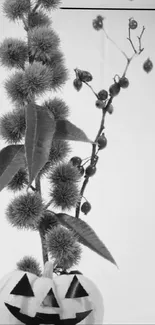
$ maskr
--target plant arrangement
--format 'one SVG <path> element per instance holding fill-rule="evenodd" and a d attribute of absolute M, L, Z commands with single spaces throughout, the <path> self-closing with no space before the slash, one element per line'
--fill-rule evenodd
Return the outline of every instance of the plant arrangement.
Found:
<path fill-rule="evenodd" d="M 4 39 L 0 45 L 0 63 L 9 69 L 14 69 L 5 82 L 5 90 L 14 107 L 13 111 L 3 115 L 0 119 L 0 137 L 9 144 L 0 151 L 0 190 L 7 189 L 14 192 L 23 191 L 11 201 L 6 210 L 6 218 L 11 225 L 19 229 L 30 229 L 39 233 L 41 240 L 44 268 L 43 272 L 35 258 L 28 256 L 23 257 L 17 264 L 17 270 L 1 280 L 4 285 L 4 295 L 0 302 L 0 311 L 5 305 L 8 319 L 7 324 L 14 324 L 15 319 L 21 324 L 91 324 L 99 324 L 103 316 L 103 303 L 98 289 L 77 270 L 69 270 L 79 263 L 82 251 L 82 244 L 117 266 L 116 262 L 107 248 L 95 232 L 81 216 L 87 215 L 91 211 L 92 205 L 84 195 L 85 190 L 91 178 L 95 176 L 100 153 L 107 145 L 107 140 L 105 132 L 105 115 L 113 113 L 114 109 L 112 104 L 116 96 L 129 86 L 127 72 L 132 60 L 143 52 L 142 39 L 145 29 L 144 25 L 138 35 L 138 46 L 135 45 L 132 39 L 132 34 L 139 28 L 138 23 L 133 17 L 129 18 L 127 39 L 130 43 L 134 54 L 130 57 L 116 45 L 107 33 L 104 26 L 104 18 L 100 14 L 92 21 L 92 27 L 98 32 L 103 32 L 109 41 L 113 43 L 126 59 L 126 65 L 121 76 L 115 75 L 109 89 L 101 89 L 96 92 L 91 85 L 93 78 L 92 74 L 79 68 L 74 69 L 73 91 L 80 91 L 85 84 L 94 94 L 96 107 L 101 110 L 102 116 L 98 132 L 94 140 L 89 139 L 83 130 L 69 121 L 69 106 L 55 94 L 68 81 L 68 71 L 65 65 L 65 59 L 60 47 L 60 41 L 59 37 L 53 28 L 50 16 L 51 10 L 58 8 L 60 4 L 60 0 L 5 0 L 3 4 L 3 12 L 10 21 L 22 21 L 26 35 L 24 40 L 9 37 Z M 68 157 L 71 152 L 69 141 L 78 141 L 85 142 L 92 146 L 90 157 Z M 41 181 L 45 176 L 49 182 L 49 202 L 45 202 L 42 197 Z M 146 58 L 143 65 L 143 69 L 147 74 L 153 69 L 152 59 Z M 38 101 L 47 91 L 52 91 L 52 96 L 38 105 Z M 68 317 L 68 310 L 72 307 L 74 311 L 74 317 Z M 15 295 L 13 303 L 5 302 L 11 295 Z M 75 209 L 75 215 L 70 215 L 64 211 Z M 80 307 L 73 298 L 77 298 L 82 298 Z M 53 308 L 59 308 L 60 313 L 53 313 Z M 54 208 L 60 209 L 59 213 L 54 212 Z M 96 298 L 98 302 L 99 309 L 96 304 Z M 24 296 L 27 300 L 24 304 Z M 72 298 L 70 301 L 65 298 Z M 56 285 L 58 290 L 56 295 Z M 42 308 L 46 306 L 46 311 Z"/>

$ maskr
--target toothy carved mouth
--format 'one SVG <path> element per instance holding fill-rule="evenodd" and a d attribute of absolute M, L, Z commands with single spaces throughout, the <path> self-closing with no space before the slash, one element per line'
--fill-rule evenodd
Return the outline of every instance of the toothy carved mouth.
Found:
<path fill-rule="evenodd" d="M 50 314 L 40 313 L 36 313 L 35 317 L 31 317 L 24 314 L 20 313 L 20 308 L 13 306 L 7 303 L 5 303 L 5 304 L 8 309 L 12 314 L 12 315 L 20 321 L 27 325 L 37 325 L 44 324 L 63 325 L 75 325 L 82 321 L 84 319 L 90 314 L 92 310 L 87 311 L 79 313 L 76 313 L 76 318 L 64 319 L 60 319 L 60 316 L 57 314 Z"/>

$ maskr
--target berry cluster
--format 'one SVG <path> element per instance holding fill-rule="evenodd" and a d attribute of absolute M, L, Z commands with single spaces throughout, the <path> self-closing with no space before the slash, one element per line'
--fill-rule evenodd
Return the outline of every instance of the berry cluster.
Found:
<path fill-rule="evenodd" d="M 98 156 L 96 155 L 95 155 L 93 164 L 88 165 L 86 169 L 84 169 L 83 165 L 80 163 L 82 163 L 82 159 L 80 157 L 76 156 L 72 157 L 70 160 L 70 162 L 74 165 L 72 166 L 76 166 L 80 172 L 83 177 L 84 173 L 86 178 L 91 177 L 96 173 L 96 164 L 98 160 Z M 81 211 L 86 215 L 91 209 L 91 204 L 87 201 L 83 203 L 81 207 Z M 99 137 L 98 142 L 98 146 L 101 150 L 102 149 L 106 146 L 105 141 L 106 143 L 106 137 L 103 141 L 103 135 Z M 104 140 L 104 145 L 103 143 Z M 90 160 L 89 158 L 88 160 Z"/>
<path fill-rule="evenodd" d="M 129 81 L 125 76 L 119 77 L 118 75 L 118 81 L 115 80 L 115 78 L 114 78 L 114 82 L 109 88 L 109 93 L 105 90 L 104 89 L 99 91 L 97 95 L 97 99 L 98 98 L 95 103 L 96 107 L 100 109 L 106 109 L 106 111 L 110 114 L 114 113 L 113 112 L 113 106 L 111 104 L 107 106 L 106 107 L 107 103 L 108 95 L 113 98 L 114 97 L 119 93 L 121 88 L 127 88 L 129 85 Z"/>
<path fill-rule="evenodd" d="M 129 57 L 124 52 L 120 50 L 127 60 L 126 66 L 124 72 L 121 76 L 115 74 L 114 81 L 109 88 L 108 91 L 105 89 L 101 89 L 97 94 L 89 83 L 93 78 L 90 72 L 78 69 L 74 69 L 76 76 L 73 82 L 74 87 L 78 92 L 82 87 L 84 82 L 93 92 L 97 99 L 96 100 L 95 104 L 97 108 L 102 109 L 102 119 L 99 131 L 97 136 L 95 140 L 95 147 L 93 143 L 93 148 L 91 158 L 88 166 L 84 170 L 84 166 L 87 162 L 87 161 L 81 166 L 82 159 L 79 157 L 73 157 L 71 160 L 74 166 L 77 166 L 81 173 L 85 178 L 81 190 L 81 198 L 84 198 L 83 194 L 89 178 L 93 176 L 96 172 L 96 168 L 97 162 L 99 157 L 97 155 L 98 151 L 104 149 L 107 145 L 107 139 L 103 131 L 104 129 L 104 118 L 107 111 L 110 114 L 112 114 L 114 109 L 112 104 L 113 98 L 119 94 L 121 89 L 126 89 L 129 85 L 129 81 L 126 75 L 127 70 L 135 54 L 140 54 L 143 50 L 141 43 L 142 36 L 145 29 L 144 25 L 141 34 L 137 37 L 139 41 L 139 46 L 138 51 L 135 47 L 131 38 L 131 31 L 137 29 L 138 25 L 137 21 L 133 17 L 129 19 L 128 28 L 128 39 L 131 45 L 134 52 L 133 56 Z M 99 15 L 93 21 L 93 28 L 98 31 L 102 29 L 105 33 L 108 38 L 114 43 L 107 35 L 103 25 L 104 17 Z M 81 211 L 86 215 L 91 209 L 91 204 L 86 200 L 83 204 L 79 203 L 76 210 L 76 217 L 79 218 L 80 204 L 81 206 Z M 143 68 L 147 73 L 151 71 L 153 67 L 153 62 L 149 58 L 143 63 Z M 96 145 L 99 147 L 96 149 Z"/>
<path fill-rule="evenodd" d="M 74 88 L 78 91 L 82 88 L 82 84 L 84 81 L 84 83 L 92 81 L 93 77 L 92 76 L 88 71 L 84 71 L 76 68 L 74 71 L 75 71 L 76 75 L 76 77 L 73 82 Z"/>

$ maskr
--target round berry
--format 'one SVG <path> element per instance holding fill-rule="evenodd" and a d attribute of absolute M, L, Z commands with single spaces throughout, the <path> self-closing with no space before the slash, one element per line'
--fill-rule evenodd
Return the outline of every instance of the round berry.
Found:
<path fill-rule="evenodd" d="M 114 96 L 118 95 L 118 94 L 120 91 L 120 87 L 119 83 L 116 83 L 116 82 L 110 86 L 109 90 L 110 96 L 114 97 Z"/>
<path fill-rule="evenodd" d="M 101 108 L 101 109 L 105 107 L 105 103 L 101 100 L 97 99 L 99 100 L 96 100 L 95 104 L 97 108 Z"/>
<path fill-rule="evenodd" d="M 138 25 L 137 21 L 131 18 L 130 20 L 129 18 L 129 28 L 134 30 L 135 29 L 136 29 Z"/>
<path fill-rule="evenodd" d="M 75 156 L 71 158 L 70 161 L 73 165 L 74 166 L 78 166 L 78 168 L 81 164 L 82 160 L 80 157 L 76 156 Z"/>
<path fill-rule="evenodd" d="M 99 136 L 98 140 L 97 143 L 98 141 L 98 146 L 99 150 L 101 150 L 105 148 L 107 144 L 107 140 L 104 134 L 100 136 Z"/>
<path fill-rule="evenodd" d="M 108 96 L 108 92 L 107 91 L 103 89 L 104 90 L 99 91 L 98 96 L 99 100 L 106 100 Z"/>
<path fill-rule="evenodd" d="M 91 176 L 93 176 L 96 172 L 96 167 L 94 166 L 89 165 L 86 169 L 85 174 L 90 177 Z"/>
<path fill-rule="evenodd" d="M 91 74 L 87 71 L 85 71 L 79 70 L 78 73 L 78 75 L 81 81 L 84 82 L 88 82 L 92 81 L 93 78 Z"/>
<path fill-rule="evenodd" d="M 87 201 L 83 203 L 81 207 L 81 210 L 86 216 L 88 213 L 91 209 L 91 204 Z"/>
<path fill-rule="evenodd" d="M 148 73 L 152 70 L 153 66 L 153 65 L 152 61 L 148 58 L 144 63 L 143 66 L 144 71 Z"/>
<path fill-rule="evenodd" d="M 98 31 L 99 30 L 103 28 L 103 20 L 94 19 L 93 22 L 93 28 Z"/>
<path fill-rule="evenodd" d="M 122 77 L 121 79 L 120 77 L 119 84 L 121 88 L 127 88 L 129 85 L 129 81 L 126 77 Z"/>
<path fill-rule="evenodd" d="M 114 110 L 113 106 L 114 105 L 110 104 L 107 109 L 107 112 L 110 114 L 112 114 Z"/>
<path fill-rule="evenodd" d="M 80 79 L 76 78 L 75 80 L 74 78 L 73 84 L 75 89 L 78 91 L 82 88 L 82 81 Z"/>
<path fill-rule="evenodd" d="M 77 166 L 79 171 L 82 177 L 84 175 L 84 171 L 85 171 L 83 166 Z"/>

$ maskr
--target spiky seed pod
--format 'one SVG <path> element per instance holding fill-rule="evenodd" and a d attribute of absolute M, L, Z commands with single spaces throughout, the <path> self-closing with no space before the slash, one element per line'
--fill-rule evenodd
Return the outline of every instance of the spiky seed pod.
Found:
<path fill-rule="evenodd" d="M 30 0 L 5 0 L 3 4 L 3 12 L 5 13 L 6 17 L 13 21 L 17 19 L 21 19 L 23 16 L 23 14 L 29 13 L 31 6 Z"/>
<path fill-rule="evenodd" d="M 29 192 L 25 194 L 21 194 L 20 196 L 14 198 L 8 206 L 6 210 L 6 216 L 8 221 L 11 225 L 16 227 L 19 229 L 25 228 L 27 229 L 36 230 L 38 226 L 38 224 L 41 218 L 43 213 L 44 207 L 43 201 L 39 193 L 31 193 Z"/>
<path fill-rule="evenodd" d="M 21 104 L 23 104 L 25 99 L 26 99 L 24 91 L 24 84 L 23 82 L 24 72 L 16 72 L 10 76 L 6 81 L 4 85 L 6 91 L 8 96 L 13 102 L 17 102 Z"/>
<path fill-rule="evenodd" d="M 47 249 L 50 254 L 57 264 L 57 267 L 64 269 L 68 269 L 75 265 L 79 263 L 81 256 L 81 254 L 82 250 L 80 245 L 77 241 L 77 238 L 73 232 L 73 231 L 67 229 L 59 225 L 59 226 L 55 227 L 47 232 L 46 241 L 46 243 Z"/>
<path fill-rule="evenodd" d="M 41 177 L 46 176 L 47 178 L 47 175 L 53 166 L 54 165 L 58 162 L 63 161 L 64 157 L 65 159 L 69 153 L 70 153 L 71 149 L 68 142 L 64 140 L 59 140 L 53 139 L 48 160 L 39 172 L 39 176 Z"/>
<path fill-rule="evenodd" d="M 17 265 L 17 269 L 23 271 L 32 273 L 38 276 L 39 277 L 41 276 L 42 272 L 41 273 L 41 268 L 39 264 L 34 257 L 29 256 L 25 256 L 15 265 Z"/>
<path fill-rule="evenodd" d="M 48 230 L 54 227 L 58 226 L 59 222 L 58 217 L 51 211 L 46 210 L 43 215 L 39 223 L 38 228 L 38 229 L 42 231 L 47 232 L 47 230 Z"/>
<path fill-rule="evenodd" d="M 64 119 L 66 119 L 68 117 L 69 113 L 69 109 L 65 102 L 61 99 L 56 97 L 47 101 L 47 99 L 42 105 L 42 106 L 48 108 L 50 112 L 52 112 L 54 116 L 55 120 Z"/>
<path fill-rule="evenodd" d="M 52 144 L 49 156 L 49 162 L 50 160 L 52 164 L 57 163 L 55 162 L 61 161 L 65 158 L 66 158 L 69 153 L 71 152 L 71 148 L 68 142 L 64 140 L 60 140 L 53 138 Z"/>
<path fill-rule="evenodd" d="M 18 172 L 17 172 L 9 183 L 8 182 L 7 189 L 15 192 L 19 190 L 21 190 L 26 186 L 24 185 L 28 184 L 29 178 L 28 180 L 28 175 L 27 171 L 22 168 L 20 168 Z"/>
<path fill-rule="evenodd" d="M 28 16 L 28 24 L 30 28 L 41 27 L 41 26 L 45 26 L 47 27 L 51 25 L 51 21 L 47 15 L 41 11 L 37 11 L 39 12 L 30 12 Z"/>
<path fill-rule="evenodd" d="M 78 182 L 81 178 L 81 175 L 77 167 L 73 166 L 71 162 L 62 162 L 64 163 L 59 163 L 51 172 L 48 178 L 49 178 L 50 182 L 51 182 L 56 186 L 61 186 L 62 183 Z"/>
<path fill-rule="evenodd" d="M 35 58 L 40 57 L 41 54 L 43 59 L 47 55 L 49 55 L 50 58 L 50 52 L 53 50 L 57 49 L 58 45 L 59 45 L 60 41 L 59 37 L 54 30 L 46 26 L 41 26 L 43 27 L 37 27 L 32 29 L 28 32 L 28 36 L 30 47 L 31 54 L 34 55 L 35 53 Z"/>
<path fill-rule="evenodd" d="M 43 167 L 41 169 L 38 174 L 38 177 L 42 178 L 44 176 L 48 177 L 47 176 L 47 175 L 51 167 L 51 162 L 49 161 L 47 161 Z"/>
<path fill-rule="evenodd" d="M 25 112 L 24 107 L 21 106 L 20 108 L 16 108 L 11 112 L 5 113 L 0 119 L 0 136 L 9 143 L 16 143 L 20 142 L 25 134 L 26 126 L 25 116 Z"/>
<path fill-rule="evenodd" d="M 53 199 L 53 203 L 55 207 L 59 207 L 63 210 L 66 209 L 70 210 L 71 208 L 75 208 L 80 198 L 80 192 L 78 187 L 77 184 L 73 183 L 67 183 L 63 182 L 65 183 L 61 183 L 61 185 L 54 186 L 49 194 Z"/>
<path fill-rule="evenodd" d="M 50 53 L 49 57 L 48 58 L 45 63 L 51 68 L 53 69 L 59 65 L 62 64 L 64 64 L 65 60 L 64 54 L 59 50 L 57 49 L 55 50 L 54 48 Z"/>
<path fill-rule="evenodd" d="M 61 0 L 38 0 L 39 4 L 40 4 L 44 7 L 43 8 L 50 10 L 48 9 L 57 9 L 61 3 Z"/>
<path fill-rule="evenodd" d="M 0 48 L 0 63 L 5 66 L 9 68 L 14 68 L 12 67 L 20 68 L 24 68 L 25 61 L 27 60 L 28 56 L 28 51 L 27 44 L 23 41 L 18 39 L 12 38 L 7 38 L 1 43 Z"/>
<path fill-rule="evenodd" d="M 69 77 L 69 75 L 68 71 L 65 66 L 64 64 L 60 63 L 59 65 L 55 65 L 55 67 L 51 69 L 50 69 L 53 75 L 52 74 L 52 78 L 50 84 L 51 88 L 55 91 L 61 89 L 61 87 L 65 84 Z"/>
<path fill-rule="evenodd" d="M 47 67 L 38 62 L 34 62 L 33 64 L 28 66 L 26 70 L 25 68 L 24 81 L 24 91 L 25 95 L 40 95 L 44 93 L 45 91 L 49 90 L 49 84 L 52 78 L 52 74 Z"/>
<path fill-rule="evenodd" d="M 53 79 L 51 79 L 51 88 L 53 88 L 53 90 L 61 89 L 61 88 L 69 78 L 69 71 L 66 69 L 65 64 L 65 60 L 64 56 L 62 52 L 58 50 L 51 51 L 51 52 L 48 59 L 47 57 L 45 63 L 46 63 L 51 71 L 52 71 Z"/>

